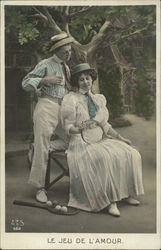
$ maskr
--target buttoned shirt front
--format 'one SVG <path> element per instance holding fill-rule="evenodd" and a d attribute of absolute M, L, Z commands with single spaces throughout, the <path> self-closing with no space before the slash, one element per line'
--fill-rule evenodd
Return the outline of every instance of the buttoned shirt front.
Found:
<path fill-rule="evenodd" d="M 45 59 L 39 62 L 34 69 L 25 76 L 22 83 L 22 87 L 27 91 L 33 91 L 37 92 L 37 91 L 39 88 L 39 84 L 42 79 L 43 78 L 47 76 L 52 76 L 54 75 L 62 77 L 62 80 L 60 84 L 55 84 L 48 86 L 42 86 L 41 89 L 42 94 L 52 97 L 63 98 L 63 96 L 69 91 L 66 89 L 65 82 L 65 78 L 62 63 L 62 61 L 55 55 L 47 59 Z"/>

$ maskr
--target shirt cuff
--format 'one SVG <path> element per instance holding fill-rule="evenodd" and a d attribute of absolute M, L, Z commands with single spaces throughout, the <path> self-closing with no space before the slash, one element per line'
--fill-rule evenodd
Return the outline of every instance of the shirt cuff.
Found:
<path fill-rule="evenodd" d="M 39 84 L 42 79 L 43 78 L 34 78 L 28 82 L 26 81 L 27 82 L 23 84 L 23 88 L 27 91 L 35 91 L 36 93 Z"/>
<path fill-rule="evenodd" d="M 66 131 L 69 136 L 70 134 L 70 132 L 69 132 L 71 128 L 72 126 L 73 128 L 73 124 L 67 124 L 69 125 L 65 125 L 65 131 Z"/>
<path fill-rule="evenodd" d="M 112 126 L 107 122 L 103 127 L 105 135 L 106 134 L 107 134 L 109 130 Z"/>

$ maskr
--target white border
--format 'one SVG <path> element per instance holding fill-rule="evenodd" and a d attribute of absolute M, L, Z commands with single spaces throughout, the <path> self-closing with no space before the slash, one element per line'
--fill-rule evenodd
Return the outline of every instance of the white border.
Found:
<path fill-rule="evenodd" d="M 109 6 L 134 5 L 159 5 L 159 0 L 130 0 L 132 1 L 126 0 L 86 0 L 57 0 L 53 1 L 43 0 L 25 0 L 27 1 L 21 0 L 16 1 L 12 0 L 2 0 L 2 4 L 7 5 L 36 5 L 55 6 L 53 5 L 64 6 L 68 5 L 77 6 L 84 5 L 91 6 L 89 5 L 102 6 Z"/>
<path fill-rule="evenodd" d="M 113 0 L 107 0 L 97 1 L 93 0 L 87 1 L 72 0 L 60 1 L 35 1 L 29 0 L 27 1 L 2 1 L 1 4 L 1 76 L 2 82 L 0 90 L 1 94 L 1 147 L 0 145 L 1 153 L 1 221 L 1 248 L 4 249 L 81 249 L 148 249 L 159 250 L 161 246 L 160 241 L 160 210 L 161 202 L 160 204 L 161 191 L 160 180 L 161 182 L 160 169 L 160 145 L 161 141 L 160 130 L 160 61 L 160 0 L 141 0 L 143 1 L 135 0 L 131 1 L 127 0 L 121 0 L 117 1 Z M 4 171 L 5 161 L 4 157 L 5 151 L 4 147 L 5 143 L 5 138 L 4 133 L 5 129 L 4 124 L 4 114 L 5 92 L 4 83 L 5 81 L 4 70 L 4 8 L 5 5 L 76 5 L 111 5 L 115 6 L 122 5 L 156 5 L 157 9 L 157 51 L 156 53 L 157 57 L 156 61 L 157 83 L 157 99 L 156 97 L 157 109 L 156 113 L 157 115 L 157 185 L 157 234 L 75 234 L 77 233 L 71 234 L 72 233 L 67 234 L 63 233 L 63 238 L 64 237 L 72 238 L 73 244 L 58 244 L 59 240 L 62 236 L 61 233 L 18 233 L 5 233 L 5 199 L 4 190 L 5 180 Z M 94 237 L 99 239 L 104 238 L 121 238 L 123 243 L 121 245 L 101 244 L 89 244 L 89 239 Z M 47 238 L 55 237 L 57 243 L 53 244 L 47 243 Z M 76 244 L 76 238 L 84 238 L 86 244 Z"/>

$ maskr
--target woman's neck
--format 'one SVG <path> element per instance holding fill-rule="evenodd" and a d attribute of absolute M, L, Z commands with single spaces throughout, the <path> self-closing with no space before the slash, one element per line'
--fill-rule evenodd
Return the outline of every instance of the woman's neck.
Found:
<path fill-rule="evenodd" d="M 81 89 L 80 87 L 79 92 L 80 93 L 84 95 L 89 93 L 89 90 Z"/>

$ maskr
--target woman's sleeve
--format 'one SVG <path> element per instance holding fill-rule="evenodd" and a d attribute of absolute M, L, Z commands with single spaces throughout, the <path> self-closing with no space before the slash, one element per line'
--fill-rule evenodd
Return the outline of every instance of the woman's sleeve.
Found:
<path fill-rule="evenodd" d="M 106 106 L 107 102 L 105 96 L 103 95 L 98 95 L 99 97 L 99 109 L 98 113 L 95 118 L 96 118 L 96 120 L 100 122 L 104 130 L 104 131 L 106 135 L 108 131 L 112 126 L 108 123 L 109 117 L 109 112 Z"/>
<path fill-rule="evenodd" d="M 74 96 L 70 93 L 66 95 L 65 95 L 62 102 L 61 107 L 61 119 L 62 125 L 68 135 L 69 135 L 69 131 L 72 126 L 75 126 L 76 122 L 76 102 Z"/>

